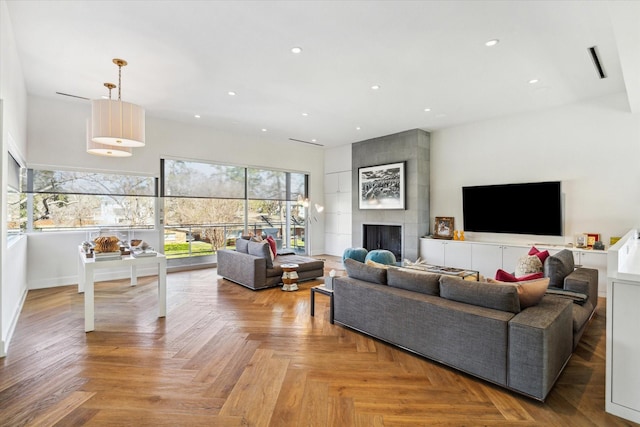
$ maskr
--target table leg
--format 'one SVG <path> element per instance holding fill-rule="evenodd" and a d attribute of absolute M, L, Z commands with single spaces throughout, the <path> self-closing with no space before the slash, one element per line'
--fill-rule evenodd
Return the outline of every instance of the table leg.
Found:
<path fill-rule="evenodd" d="M 162 260 L 158 265 L 158 296 L 159 312 L 158 317 L 166 317 L 166 261 Z"/>
<path fill-rule="evenodd" d="M 84 261 L 81 258 L 82 254 L 78 259 L 78 293 L 84 293 L 85 281 L 84 275 L 85 269 Z"/>
<path fill-rule="evenodd" d="M 334 324 L 334 294 L 332 293 L 329 295 L 330 299 L 330 319 L 329 319 L 331 324 Z"/>
<path fill-rule="evenodd" d="M 137 284 L 137 266 L 132 264 L 131 267 L 131 286 L 136 286 Z"/>
<path fill-rule="evenodd" d="M 310 297 L 310 315 L 313 316 L 314 316 L 315 297 L 315 289 L 311 288 Z"/>
<path fill-rule="evenodd" d="M 91 265 L 86 265 L 84 273 L 84 308 L 85 328 L 85 332 L 89 332 L 94 330 L 94 284 L 93 269 Z"/>

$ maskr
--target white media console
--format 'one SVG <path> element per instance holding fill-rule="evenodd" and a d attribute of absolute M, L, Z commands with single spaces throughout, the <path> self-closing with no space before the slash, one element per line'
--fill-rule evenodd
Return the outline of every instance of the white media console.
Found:
<path fill-rule="evenodd" d="M 486 242 L 446 240 L 427 238 L 420 238 L 420 257 L 430 264 L 476 270 L 486 277 L 494 277 L 497 270 L 502 269 L 508 272 L 514 272 L 518 259 L 527 254 L 533 244 L 492 243 Z M 539 250 L 548 250 L 551 255 L 563 249 L 569 249 L 573 252 L 575 264 L 598 270 L 598 291 L 600 296 L 606 296 L 607 290 L 607 251 L 581 249 L 563 246 L 541 245 L 535 244 Z"/>

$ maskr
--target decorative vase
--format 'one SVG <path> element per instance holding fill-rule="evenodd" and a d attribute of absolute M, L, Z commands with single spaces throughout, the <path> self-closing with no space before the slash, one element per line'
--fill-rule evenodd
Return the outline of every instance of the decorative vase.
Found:
<path fill-rule="evenodd" d="M 461 230 L 459 232 L 459 240 L 464 241 L 465 239 L 464 232 L 465 231 Z"/>
<path fill-rule="evenodd" d="M 453 235 L 453 240 L 459 240 L 458 230 L 454 230 Z"/>

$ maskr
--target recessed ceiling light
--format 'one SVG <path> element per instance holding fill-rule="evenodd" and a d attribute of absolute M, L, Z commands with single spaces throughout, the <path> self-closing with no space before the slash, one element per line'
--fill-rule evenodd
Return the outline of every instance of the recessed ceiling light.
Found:
<path fill-rule="evenodd" d="M 356 130 L 361 130 L 361 127 L 357 126 L 359 127 L 356 127 Z"/>
<path fill-rule="evenodd" d="M 425 108 L 424 110 L 425 112 L 429 112 L 432 110 L 429 108 Z"/>
<path fill-rule="evenodd" d="M 302 116 L 306 117 L 310 115 L 309 114 L 305 112 L 304 113 L 303 111 Z"/>
<path fill-rule="evenodd" d="M 539 82 L 539 80 L 537 79 L 532 79 L 527 83 L 532 84 L 534 84 Z"/>
<path fill-rule="evenodd" d="M 266 128 L 262 128 L 261 131 L 263 132 L 267 132 L 267 129 Z"/>
<path fill-rule="evenodd" d="M 490 47 L 492 47 L 498 44 L 499 43 L 499 39 L 494 39 L 487 41 L 485 44 L 485 46 Z"/>
<path fill-rule="evenodd" d="M 313 142 L 317 142 L 317 140 L 315 139 L 310 140 Z"/>
<path fill-rule="evenodd" d="M 371 88 L 373 90 L 379 90 L 380 88 L 380 86 L 378 85 L 372 85 Z"/>
<path fill-rule="evenodd" d="M 237 93 L 233 91 L 229 91 L 228 94 L 230 96 L 235 96 L 236 94 Z"/>
<path fill-rule="evenodd" d="M 297 54 L 301 53 L 302 52 L 302 48 L 300 47 L 293 47 L 291 50 L 292 53 Z"/>
<path fill-rule="evenodd" d="M 195 114 L 194 117 L 199 119 L 200 118 L 202 117 L 198 114 Z"/>

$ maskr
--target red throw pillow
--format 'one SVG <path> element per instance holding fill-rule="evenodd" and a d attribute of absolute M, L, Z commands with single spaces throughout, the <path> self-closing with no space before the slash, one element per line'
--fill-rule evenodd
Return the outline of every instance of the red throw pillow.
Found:
<path fill-rule="evenodd" d="M 501 269 L 498 269 L 496 273 L 495 280 L 497 280 L 503 282 L 517 282 L 518 280 L 514 275 L 505 271 Z"/>
<path fill-rule="evenodd" d="M 547 257 L 549 257 L 549 253 L 548 250 L 541 251 L 539 250 L 534 246 L 533 246 L 528 253 L 529 256 L 535 255 L 538 257 L 543 265 Z"/>
<path fill-rule="evenodd" d="M 277 248 L 276 243 L 273 237 L 272 236 L 268 236 L 266 239 L 270 247 L 270 248 L 272 255 L 272 259 L 274 259 L 276 257 L 277 253 Z"/>
<path fill-rule="evenodd" d="M 539 272 L 537 273 L 533 273 L 523 276 L 517 278 L 517 281 L 527 281 L 539 279 L 543 278 L 544 276 L 543 272 Z"/>
<path fill-rule="evenodd" d="M 532 273 L 524 276 L 518 277 L 512 274 L 501 269 L 498 269 L 496 273 L 495 280 L 512 283 L 515 282 L 533 280 L 543 278 L 543 272 L 536 273 Z"/>

